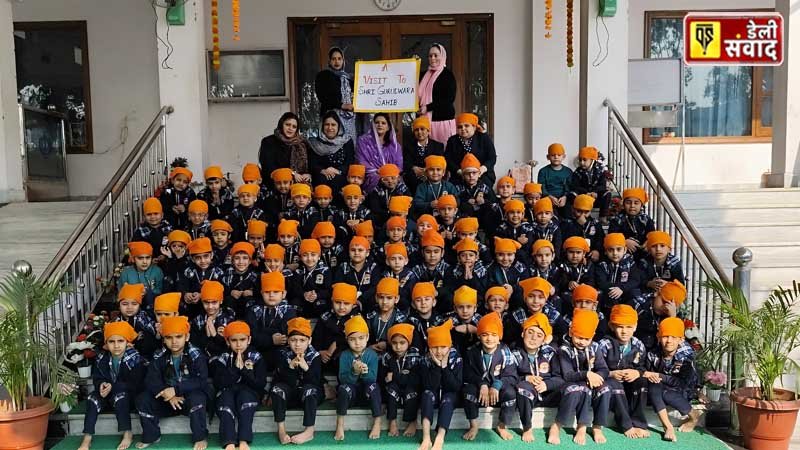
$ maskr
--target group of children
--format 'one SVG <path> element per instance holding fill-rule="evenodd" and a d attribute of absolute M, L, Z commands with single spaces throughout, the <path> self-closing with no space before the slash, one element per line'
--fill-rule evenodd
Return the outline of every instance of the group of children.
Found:
<path fill-rule="evenodd" d="M 159 418 L 175 414 L 189 415 L 194 450 L 206 449 L 208 411 L 220 417 L 220 439 L 225 450 L 249 449 L 255 412 L 262 402 L 271 404 L 281 444 L 301 444 L 314 438 L 316 410 L 324 399 L 336 400 L 336 440 L 344 440 L 347 410 L 355 405 L 368 405 L 372 414 L 371 439 L 380 438 L 384 403 L 390 437 L 399 435 L 398 411 L 402 406 L 403 435 L 414 436 L 421 416 L 422 450 L 441 449 L 455 409 L 462 406 L 470 425 L 463 439 L 476 439 L 480 406 L 500 408 L 497 432 L 504 440 L 513 438 L 508 429 L 518 414 L 526 443 L 532 441 L 531 415 L 537 405 L 559 408 L 547 442 L 559 443 L 561 427 L 577 426 L 573 441 L 584 444 L 589 427 L 594 440 L 602 443 L 609 413 L 629 439 L 649 436 L 644 413 L 647 400 L 658 414 L 667 440 L 677 439 L 665 409 L 669 405 L 687 416 L 681 429 L 690 431 L 699 419 L 689 403 L 695 394 L 694 350 L 684 340 L 683 320 L 677 317 L 687 294 L 680 260 L 670 252 L 672 239 L 643 212 L 648 196 L 642 187 L 624 190 L 622 213 L 610 218 L 608 234 L 591 214 L 596 199 L 607 209 L 609 193 L 597 178 L 598 150 L 589 146 L 580 150 L 580 168 L 563 178 L 564 147 L 553 143 L 547 152 L 552 164 L 542 169 L 544 184 L 526 184 L 523 202 L 514 198 L 515 181 L 502 176 L 493 188 L 480 182 L 481 164 L 468 152 L 461 163 L 460 180 L 445 180 L 446 160 L 440 156 L 425 157 L 426 180 L 410 193 L 393 163 L 379 168 L 380 185 L 367 194 L 361 191 L 365 168 L 355 164 L 348 167 L 348 185 L 335 194 L 329 186 L 294 183 L 291 169 L 277 169 L 264 184 L 257 164 L 245 165 L 236 195 L 227 187 L 220 167 L 205 169 L 205 188 L 195 194 L 190 170 L 177 166 L 159 195 L 143 202 L 143 222 L 128 242 L 130 264 L 119 276 L 119 321 L 106 324 L 104 350 L 95 362 L 81 450 L 89 449 L 98 413 L 108 406 L 116 412 L 124 450 L 132 443 L 129 411 L 134 404 L 144 430 L 137 448 L 146 448 L 160 439 Z M 286 431 L 286 410 L 302 407 L 304 431 L 292 436 Z M 336 374 L 337 383 L 328 382 L 324 374 Z"/>

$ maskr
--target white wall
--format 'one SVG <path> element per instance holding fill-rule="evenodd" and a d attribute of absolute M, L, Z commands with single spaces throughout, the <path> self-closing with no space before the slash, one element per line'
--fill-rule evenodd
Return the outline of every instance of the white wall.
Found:
<path fill-rule="evenodd" d="M 91 87 L 94 155 L 69 155 L 66 162 L 71 196 L 91 196 L 99 193 L 124 158 L 124 154 L 130 151 L 159 108 L 159 101 L 156 41 L 154 34 L 155 17 L 149 3 L 143 0 L 27 0 L 13 3 L 13 21 L 87 20 Z M 120 136 L 124 123 L 128 126 L 127 141 L 121 146 Z"/>
<path fill-rule="evenodd" d="M 734 185 L 751 187 L 760 185 L 762 181 L 762 174 L 770 169 L 772 143 L 754 144 L 687 144 L 680 159 L 680 145 L 648 145 L 644 147 L 666 180 L 678 188 L 708 188 Z M 667 3 L 661 0 L 631 0 L 629 7 L 629 53 L 631 59 L 644 58 L 645 11 L 678 10 L 717 10 L 774 8 L 775 0 L 671 0 Z"/>
<path fill-rule="evenodd" d="M 4 62 L 0 66 L 0 203 L 24 200 L 24 193 L 22 185 L 22 169 L 20 157 L 19 119 L 16 96 L 17 90 L 14 57 L 13 23 L 11 19 L 11 4 L 9 0 L 0 0 L 0 61 Z"/>

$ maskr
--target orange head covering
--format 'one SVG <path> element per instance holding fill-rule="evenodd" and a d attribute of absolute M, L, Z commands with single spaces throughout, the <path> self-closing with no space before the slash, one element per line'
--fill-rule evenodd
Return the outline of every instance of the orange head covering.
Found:
<path fill-rule="evenodd" d="M 191 182 L 193 175 L 191 171 L 187 168 L 183 167 L 175 167 L 177 168 L 173 168 L 170 174 L 169 179 L 171 180 L 178 175 L 183 175 L 187 177 L 189 182 Z"/>
<path fill-rule="evenodd" d="M 534 214 L 538 214 L 542 212 L 553 212 L 553 205 L 551 199 L 548 197 L 543 197 L 536 201 L 534 205 Z"/>
<path fill-rule="evenodd" d="M 453 302 L 454 306 L 465 305 L 477 305 L 477 291 L 469 286 L 464 285 L 454 291 Z"/>
<path fill-rule="evenodd" d="M 207 214 L 209 209 L 208 204 L 203 200 L 194 200 L 189 203 L 188 208 L 188 213 L 203 213 Z"/>
<path fill-rule="evenodd" d="M 592 339 L 593 338 L 599 323 L 599 317 L 596 311 L 580 309 L 574 309 L 573 314 L 572 323 L 570 328 L 570 332 L 573 337 L 588 339 Z"/>
<path fill-rule="evenodd" d="M 489 300 L 490 297 L 494 296 L 498 296 L 503 298 L 507 302 L 509 298 L 509 294 L 507 290 L 502 286 L 493 286 L 486 291 L 485 296 L 485 300 Z"/>
<path fill-rule="evenodd" d="M 572 299 L 573 303 L 579 300 L 584 300 L 591 301 L 597 303 L 598 301 L 598 291 L 593 287 L 587 284 L 580 284 L 573 290 Z"/>
<path fill-rule="evenodd" d="M 254 219 L 248 220 L 247 229 L 247 233 L 248 237 L 257 237 L 255 236 L 266 237 L 267 223 L 260 220 Z"/>
<path fill-rule="evenodd" d="M 291 197 L 301 196 L 305 196 L 310 198 L 312 195 L 311 186 L 307 184 L 303 183 L 296 183 L 291 186 L 290 193 Z"/>
<path fill-rule="evenodd" d="M 400 323 L 394 325 L 390 327 L 387 333 L 387 337 L 390 342 L 395 335 L 400 335 L 406 339 L 409 344 L 412 342 L 414 327 L 412 324 L 404 323 Z"/>
<path fill-rule="evenodd" d="M 224 332 L 224 338 L 228 339 L 235 335 L 242 335 L 251 336 L 251 331 L 249 325 L 245 322 L 240 320 L 238 321 L 234 321 L 230 323 L 225 327 Z"/>
<path fill-rule="evenodd" d="M 287 335 L 290 336 L 293 334 L 299 334 L 310 338 L 312 335 L 312 328 L 310 320 L 306 319 L 302 317 L 297 317 L 290 319 L 287 323 Z"/>
<path fill-rule="evenodd" d="M 570 249 L 579 249 L 585 252 L 589 252 L 590 250 L 589 244 L 585 238 L 578 236 L 571 236 L 564 241 L 563 245 L 563 249 L 567 250 Z"/>
<path fill-rule="evenodd" d="M 356 164 L 351 164 L 348 169 L 347 177 L 357 177 L 364 178 L 366 172 L 366 168 L 364 165 Z"/>
<path fill-rule="evenodd" d="M 559 143 L 553 143 L 548 146 L 547 156 L 556 155 L 564 155 L 565 153 L 565 149 L 563 145 Z"/>
<path fill-rule="evenodd" d="M 498 190 L 501 186 L 505 185 L 509 185 L 513 188 L 516 184 L 515 180 L 512 177 L 508 176 L 504 176 L 500 178 L 499 178 L 496 183 L 496 187 Z"/>
<path fill-rule="evenodd" d="M 680 306 L 685 300 L 687 295 L 687 291 L 684 285 L 680 281 L 674 280 L 663 285 L 659 292 L 662 299 L 666 301 L 670 301 L 674 302 L 676 306 Z"/>
<path fill-rule="evenodd" d="M 173 312 L 177 313 L 179 311 L 179 307 L 182 294 L 179 292 L 173 292 L 169 293 L 162 294 L 156 297 L 154 303 L 154 311 L 156 312 L 160 311 L 165 312 Z"/>
<path fill-rule="evenodd" d="M 230 234 L 233 230 L 232 227 L 226 220 L 216 219 L 212 221 L 211 220 L 211 224 L 210 228 L 212 233 L 216 231 L 226 231 Z"/>
<path fill-rule="evenodd" d="M 387 220 L 386 225 L 386 231 L 393 229 L 399 228 L 403 230 L 407 229 L 407 222 L 405 218 L 400 216 L 392 216 Z"/>
<path fill-rule="evenodd" d="M 477 253 L 479 252 L 479 247 L 477 242 L 470 238 L 465 238 L 460 240 L 457 244 L 452 247 L 459 253 L 467 251 L 471 251 Z"/>
<path fill-rule="evenodd" d="M 431 155 L 424 158 L 425 164 L 425 169 L 439 168 L 445 171 L 446 165 L 446 160 L 443 156 L 437 155 Z"/>
<path fill-rule="evenodd" d="M 579 158 L 583 158 L 587 159 L 596 160 L 598 159 L 598 148 L 590 146 L 585 146 L 587 147 L 582 147 L 579 151 Z"/>
<path fill-rule="evenodd" d="M 436 297 L 436 291 L 435 286 L 433 282 L 417 282 L 414 286 L 412 290 L 412 299 L 415 299 L 423 297 Z"/>
<path fill-rule="evenodd" d="M 231 257 L 232 256 L 238 253 L 246 253 L 251 259 L 255 251 L 254 246 L 248 242 L 244 241 L 235 243 L 231 248 L 230 253 Z"/>
<path fill-rule="evenodd" d="M 479 321 L 477 327 L 477 334 L 479 335 L 491 333 L 495 334 L 502 339 L 503 335 L 503 326 L 501 317 L 496 311 L 483 316 Z"/>
<path fill-rule="evenodd" d="M 624 190 L 622 195 L 623 199 L 631 198 L 635 198 L 639 200 L 642 204 L 646 204 L 648 200 L 648 196 L 646 192 L 643 188 L 639 187 L 633 187 Z"/>
<path fill-rule="evenodd" d="M 495 254 L 502 253 L 515 253 L 522 246 L 519 242 L 515 240 L 505 238 L 501 238 L 494 236 L 494 250 Z"/>
<path fill-rule="evenodd" d="M 428 348 L 437 347 L 452 347 L 452 340 L 451 331 L 453 324 L 451 320 L 446 320 L 442 325 L 428 328 Z"/>
<path fill-rule="evenodd" d="M 269 244 L 265 247 L 264 254 L 265 259 L 273 260 L 277 259 L 282 261 L 285 256 L 285 248 L 278 244 Z"/>
<path fill-rule="evenodd" d="M 652 246 L 659 244 L 662 244 L 670 248 L 672 247 L 672 240 L 669 234 L 663 231 L 656 230 L 648 233 L 647 235 L 646 246 L 648 249 Z"/>
<path fill-rule="evenodd" d="M 573 209 L 583 211 L 592 211 L 595 200 L 594 198 L 586 194 L 579 194 L 573 201 Z"/>
<path fill-rule="evenodd" d="M 362 191 L 360 186 L 355 184 L 348 184 L 342 188 L 342 195 L 344 198 L 351 197 L 362 197 Z"/>
<path fill-rule="evenodd" d="M 237 191 L 237 196 L 241 196 L 243 194 L 247 194 L 254 197 L 257 197 L 260 189 L 258 185 L 254 184 L 244 184 L 240 185 Z"/>
<path fill-rule="evenodd" d="M 261 292 L 280 292 L 286 290 L 285 281 L 285 276 L 280 272 L 276 271 L 274 272 L 270 272 L 262 273 L 260 278 L 261 284 Z"/>
<path fill-rule="evenodd" d="M 433 230 L 437 230 L 439 226 L 437 220 L 432 215 L 426 214 L 422 214 L 424 215 L 420 215 L 417 219 L 417 224 L 423 223 L 427 224 L 432 227 Z"/>
<path fill-rule="evenodd" d="M 205 169 L 204 175 L 204 179 L 207 181 L 214 178 L 220 179 L 224 178 L 222 170 L 220 166 L 210 166 Z"/>
<path fill-rule="evenodd" d="M 144 284 L 131 284 L 125 283 L 120 290 L 117 297 L 117 301 L 127 300 L 131 300 L 135 301 L 140 304 L 142 303 L 142 300 L 145 293 L 145 288 Z"/>
<path fill-rule="evenodd" d="M 471 153 L 467 153 L 462 159 L 460 166 L 462 173 L 468 169 L 473 169 L 480 170 L 481 162 Z"/>
<path fill-rule="evenodd" d="M 398 254 L 408 258 L 408 254 L 406 246 L 403 242 L 399 242 L 401 243 L 386 244 L 384 248 L 385 252 L 387 258 Z"/>
<path fill-rule="evenodd" d="M 529 183 L 524 184 L 523 193 L 526 196 L 532 194 L 539 193 L 537 194 L 542 194 L 542 185 L 537 183 L 531 183 L 533 182 Z"/>
<path fill-rule="evenodd" d="M 626 304 L 617 304 L 612 307 L 609 323 L 613 325 L 636 325 L 638 321 L 638 315 L 634 308 Z"/>
<path fill-rule="evenodd" d="M 144 201 L 143 206 L 143 212 L 145 215 L 153 213 L 163 213 L 163 208 L 161 203 L 158 198 L 150 197 Z"/>
<path fill-rule="evenodd" d="M 168 244 L 171 244 L 175 242 L 180 242 L 187 246 L 188 246 L 191 241 L 191 236 L 187 232 L 180 230 L 174 230 L 168 234 Z"/>
<path fill-rule="evenodd" d="M 412 130 L 420 128 L 424 128 L 430 131 L 431 129 L 431 122 L 427 115 L 416 117 L 412 123 Z"/>
<path fill-rule="evenodd" d="M 286 236 L 284 235 L 298 236 L 298 230 L 299 222 L 296 220 L 290 220 L 282 219 L 278 226 L 277 231 L 278 236 Z"/>
<path fill-rule="evenodd" d="M 478 232 L 479 227 L 479 223 L 477 217 L 465 217 L 456 221 L 454 228 L 457 233 L 473 233 Z"/>
<path fill-rule="evenodd" d="M 358 294 L 357 288 L 353 285 L 346 283 L 339 282 L 332 285 L 331 303 L 338 301 L 353 304 L 355 304 L 357 300 Z"/>
<path fill-rule="evenodd" d="M 136 338 L 138 334 L 132 326 L 126 321 L 119 321 L 117 322 L 110 322 L 105 324 L 103 331 L 104 341 L 108 341 L 113 336 L 122 336 L 127 342 L 132 343 Z"/>
<path fill-rule="evenodd" d="M 313 196 L 316 199 L 329 198 L 333 198 L 333 193 L 331 187 L 323 184 L 315 186 Z"/>
<path fill-rule="evenodd" d="M 537 312 L 532 315 L 526 319 L 522 326 L 523 332 L 529 328 L 534 327 L 540 328 L 544 333 L 546 338 L 552 335 L 552 328 L 546 315 L 541 312 Z"/>
<path fill-rule="evenodd" d="M 369 237 L 374 237 L 374 228 L 371 220 L 367 220 L 357 224 L 355 227 L 356 236 Z"/>
<path fill-rule="evenodd" d="M 210 280 L 206 280 L 201 283 L 200 297 L 202 301 L 213 301 L 222 302 L 224 298 L 224 287 L 221 282 Z"/>
<path fill-rule="evenodd" d="M 152 256 L 153 252 L 153 248 L 148 242 L 138 241 L 130 242 L 128 244 L 129 252 L 132 259 L 138 256 Z"/>
<path fill-rule="evenodd" d="M 171 335 L 184 335 L 189 334 L 190 328 L 189 319 L 185 316 L 170 316 L 166 317 L 162 317 L 160 322 L 161 326 L 161 335 L 165 337 Z"/>
<path fill-rule="evenodd" d="M 400 175 L 400 169 L 396 164 L 388 163 L 383 165 L 379 168 L 377 172 L 380 177 L 396 177 Z"/>
<path fill-rule="evenodd" d="M 528 297 L 529 294 L 534 291 L 538 291 L 542 292 L 545 297 L 549 297 L 552 289 L 552 285 L 545 279 L 540 277 L 532 277 L 519 281 L 518 283 L 523 289 L 523 297 Z"/>
<path fill-rule="evenodd" d="M 363 236 L 359 236 L 357 235 L 352 238 L 349 244 L 349 249 L 351 249 L 357 246 L 363 247 L 363 248 L 368 250 L 370 249 L 370 245 L 368 240 Z"/>
<path fill-rule="evenodd" d="M 479 123 L 479 119 L 478 116 L 472 113 L 461 113 L 456 116 L 456 123 L 457 125 L 466 123 L 471 124 L 476 127 L 478 131 L 483 131 L 483 129 Z"/>
<path fill-rule="evenodd" d="M 425 231 L 422 237 L 421 242 L 422 248 L 430 246 L 445 248 L 445 243 L 444 239 L 441 234 L 433 229 Z"/>
<path fill-rule="evenodd" d="M 211 239 L 204 237 L 193 240 L 189 243 L 188 248 L 190 255 L 203 254 L 212 252 L 212 248 Z"/>
<path fill-rule="evenodd" d="M 511 199 L 506 202 L 503 206 L 504 212 L 508 212 L 515 211 L 524 212 L 525 206 L 523 202 L 515 199 Z"/>
<path fill-rule="evenodd" d="M 610 233 L 605 236 L 603 244 L 605 249 L 612 247 L 626 247 L 626 242 L 624 234 L 620 233 Z"/>
<path fill-rule="evenodd" d="M 319 222 L 315 225 L 311 235 L 312 238 L 317 239 L 321 237 L 336 237 L 336 232 L 335 227 L 332 222 L 327 221 L 325 222 Z"/>
<path fill-rule="evenodd" d="M 300 241 L 299 250 L 299 254 L 302 255 L 308 253 L 314 253 L 321 254 L 321 247 L 319 241 L 316 239 L 304 239 Z"/>
<path fill-rule="evenodd" d="M 358 332 L 362 333 L 369 334 L 369 331 L 367 323 L 361 315 L 357 315 L 352 317 L 346 321 L 344 326 L 345 336 L 349 336 L 350 334 Z"/>
<path fill-rule="evenodd" d="M 448 207 L 455 208 L 459 207 L 458 206 L 457 201 L 455 196 L 451 194 L 441 195 L 438 199 L 437 208 L 439 211 Z"/>
<path fill-rule="evenodd" d="M 399 280 L 395 278 L 390 277 L 386 277 L 381 279 L 378 283 L 376 287 L 376 294 L 382 294 L 396 297 L 399 296 Z"/>
<path fill-rule="evenodd" d="M 683 338 L 685 333 L 685 326 L 683 320 L 679 318 L 675 317 L 670 317 L 663 320 L 659 323 L 658 337 L 672 336 L 675 337 Z"/>
<path fill-rule="evenodd" d="M 412 204 L 413 198 L 409 196 L 392 196 L 389 201 L 388 208 L 390 213 L 408 213 Z"/>
<path fill-rule="evenodd" d="M 532 246 L 532 254 L 535 255 L 542 249 L 546 248 L 550 248 L 551 252 L 555 253 L 554 247 L 552 243 L 548 240 L 544 239 L 537 239 Z"/>
<path fill-rule="evenodd" d="M 271 172 L 270 176 L 275 183 L 281 182 L 292 181 L 293 177 L 292 170 L 289 168 L 280 168 Z"/>
<path fill-rule="evenodd" d="M 242 178 L 245 183 L 248 183 L 252 181 L 256 181 L 261 179 L 261 174 L 260 169 L 258 165 L 254 163 L 248 163 L 243 166 L 242 172 Z"/>

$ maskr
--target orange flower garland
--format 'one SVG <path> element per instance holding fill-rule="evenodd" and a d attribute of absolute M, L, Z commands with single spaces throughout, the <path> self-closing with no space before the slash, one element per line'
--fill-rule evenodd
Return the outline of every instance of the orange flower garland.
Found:
<path fill-rule="evenodd" d="M 546 7 L 545 16 L 545 27 L 544 27 L 546 31 L 545 36 L 546 39 L 550 39 L 553 35 L 549 32 L 552 30 L 552 0 L 545 0 L 545 9 Z"/>
<path fill-rule="evenodd" d="M 574 66 L 573 51 L 573 12 L 574 0 L 567 0 L 566 6 L 567 18 L 567 65 L 570 69 Z"/>
<path fill-rule="evenodd" d="M 220 68 L 220 61 L 219 28 L 219 17 L 218 0 L 211 0 L 211 12 L 212 34 L 212 67 L 217 72 Z"/>
<path fill-rule="evenodd" d="M 240 0 L 232 0 L 232 7 L 233 29 L 233 34 L 234 32 L 233 39 L 235 41 L 239 41 L 240 39 L 239 33 L 240 29 Z"/>

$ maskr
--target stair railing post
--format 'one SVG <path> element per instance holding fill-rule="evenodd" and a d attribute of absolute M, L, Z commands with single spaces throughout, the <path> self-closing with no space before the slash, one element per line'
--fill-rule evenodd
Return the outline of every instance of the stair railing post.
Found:
<path fill-rule="evenodd" d="M 736 266 L 733 270 L 733 286 L 741 290 L 749 305 L 751 289 L 751 267 L 749 265 L 753 258 L 753 253 L 748 247 L 740 247 L 733 252 L 732 259 Z M 730 356 L 730 369 L 731 375 L 729 378 L 729 398 L 732 398 L 732 394 L 733 390 L 743 385 L 742 380 L 744 369 L 741 360 L 734 351 Z M 742 434 L 740 433 L 736 403 L 731 400 L 729 403 L 730 407 L 730 422 L 729 433 L 738 436 Z"/>

